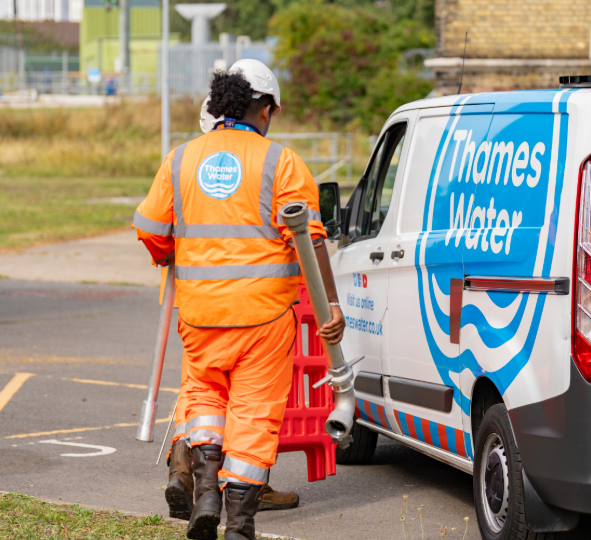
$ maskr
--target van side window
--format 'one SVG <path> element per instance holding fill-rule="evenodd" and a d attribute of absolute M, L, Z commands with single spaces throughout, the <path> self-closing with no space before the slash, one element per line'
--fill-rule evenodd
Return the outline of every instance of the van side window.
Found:
<path fill-rule="evenodd" d="M 366 186 L 363 194 L 362 201 L 357 223 L 358 237 L 372 237 L 378 234 L 383 224 L 389 209 L 392 198 L 397 169 L 403 145 L 406 128 L 406 124 L 398 124 L 390 129 L 380 141 L 380 146 L 375 154 L 371 167 L 366 177 Z"/>

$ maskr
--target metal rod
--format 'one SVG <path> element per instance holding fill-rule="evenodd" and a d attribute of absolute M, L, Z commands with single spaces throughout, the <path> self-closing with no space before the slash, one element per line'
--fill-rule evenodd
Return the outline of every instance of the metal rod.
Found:
<path fill-rule="evenodd" d="M 119 60 L 121 64 L 121 85 L 124 91 L 129 91 L 128 82 L 128 78 L 130 71 L 130 0 L 119 0 Z M 99 62 L 99 69 L 102 70 L 102 67 Z M 101 43 L 101 50 L 102 48 L 102 41 Z"/>
<path fill-rule="evenodd" d="M 292 202 L 283 206 L 279 212 L 288 229 L 294 233 L 293 238 L 296 251 L 313 310 L 318 329 L 333 318 L 324 284 L 308 228 L 308 210 L 305 202 Z M 354 375 L 349 364 L 345 362 L 340 345 L 333 345 L 322 339 L 322 345 L 326 356 L 331 382 L 335 397 L 335 408 L 329 415 L 325 424 L 325 430 L 341 448 L 346 448 L 351 442 L 350 432 L 353 426 L 355 407 L 355 402 L 353 384 Z"/>
<path fill-rule="evenodd" d="M 169 263 L 162 303 L 151 369 L 146 398 L 143 402 L 138 430 L 136 436 L 136 440 L 144 442 L 154 442 L 154 426 L 156 418 L 157 408 L 157 402 L 171 319 L 175 296 L 175 268 L 174 259 Z"/>
<path fill-rule="evenodd" d="M 170 151 L 170 100 L 169 69 L 169 0 L 163 0 L 162 23 L 161 69 L 161 159 L 163 160 Z"/>
<path fill-rule="evenodd" d="M 347 139 L 346 138 L 347 142 L 346 150 L 348 162 L 347 163 L 347 182 L 349 183 L 351 182 L 352 174 L 352 137 L 351 133 L 346 135 Z"/>
<path fill-rule="evenodd" d="M 333 167 L 337 163 L 338 159 L 338 133 L 333 133 L 331 144 L 331 163 Z M 336 169 L 332 167 L 331 176 L 331 181 L 334 182 L 336 181 Z"/>
<path fill-rule="evenodd" d="M 172 424 L 174 420 L 178 404 L 178 401 L 180 397 L 180 393 L 173 409 L 171 416 L 163 442 L 157 459 L 156 466 L 158 466 L 169 434 Z"/>

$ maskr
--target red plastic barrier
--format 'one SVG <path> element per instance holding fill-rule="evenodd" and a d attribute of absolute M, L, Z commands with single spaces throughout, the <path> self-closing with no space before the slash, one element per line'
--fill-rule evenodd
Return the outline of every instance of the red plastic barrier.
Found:
<path fill-rule="evenodd" d="M 324 425 L 329 414 L 334 408 L 332 389 L 326 384 L 315 390 L 311 386 L 327 374 L 326 360 L 322 348 L 320 338 L 316 336 L 316 325 L 305 285 L 299 287 L 300 304 L 294 306 L 298 322 L 298 331 L 295 348 L 293 380 L 284 420 L 279 435 L 279 453 L 303 451 L 307 454 L 308 478 L 310 482 L 325 479 L 327 475 L 336 475 L 336 446 L 324 430 Z M 302 344 L 303 331 L 308 333 L 308 356 L 304 356 Z M 308 376 L 309 399 L 307 407 L 305 401 L 305 386 L 304 375 Z"/>

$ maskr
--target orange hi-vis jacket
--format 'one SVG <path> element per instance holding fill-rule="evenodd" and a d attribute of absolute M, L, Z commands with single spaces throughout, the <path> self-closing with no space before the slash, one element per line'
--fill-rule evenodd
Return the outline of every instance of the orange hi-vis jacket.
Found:
<path fill-rule="evenodd" d="M 318 188 L 307 167 L 298 155 L 252 131 L 220 128 L 180 146 L 166 157 L 145 200 L 140 204 L 134 217 L 133 225 L 158 264 L 175 252 L 177 296 L 180 318 L 190 325 L 198 327 L 240 327 L 261 325 L 277 319 L 296 301 L 300 270 L 295 252 L 289 245 L 291 234 L 278 216 L 278 210 L 289 202 L 302 201 L 307 203 L 309 210 L 309 229 L 313 238 L 327 237 L 320 218 Z"/>

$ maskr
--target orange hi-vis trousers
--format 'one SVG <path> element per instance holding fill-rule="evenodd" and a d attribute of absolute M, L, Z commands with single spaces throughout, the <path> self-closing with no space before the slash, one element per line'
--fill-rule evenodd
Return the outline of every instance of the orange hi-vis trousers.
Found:
<path fill-rule="evenodd" d="M 292 308 L 285 313 L 274 321 L 260 326 L 240 328 L 198 328 L 188 325 L 179 318 L 179 331 L 184 347 L 182 382 L 178 411 L 186 411 L 184 420 L 177 413 L 175 435 L 178 440 L 183 434 L 191 447 L 206 444 L 220 444 L 225 455 L 224 467 L 219 474 L 219 486 L 235 481 L 264 485 L 267 481 L 269 468 L 275 464 L 278 445 L 278 435 L 284 416 L 288 395 L 292 385 L 294 345 L 296 336 L 296 322 Z"/>

